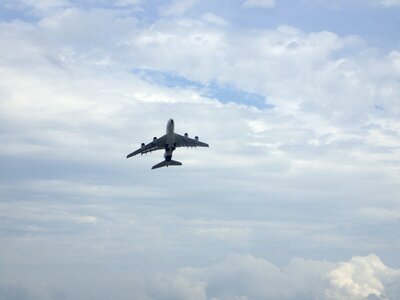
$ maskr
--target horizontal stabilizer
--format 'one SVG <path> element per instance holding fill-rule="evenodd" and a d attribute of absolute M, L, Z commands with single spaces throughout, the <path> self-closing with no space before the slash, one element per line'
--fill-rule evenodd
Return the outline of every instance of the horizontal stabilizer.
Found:
<path fill-rule="evenodd" d="M 170 165 L 175 166 L 182 165 L 182 163 L 177 161 L 172 160 L 168 161 L 168 162 L 164 160 L 164 161 L 161 162 L 153 166 L 152 169 L 155 169 L 167 166 L 168 167 Z"/>
<path fill-rule="evenodd" d="M 163 161 L 153 166 L 152 169 L 156 169 L 159 168 L 164 167 L 168 164 L 167 163 L 166 161 Z"/>
<path fill-rule="evenodd" d="M 183 164 L 182 163 L 178 161 L 176 161 L 172 160 L 168 162 L 168 165 L 178 166 Z"/>

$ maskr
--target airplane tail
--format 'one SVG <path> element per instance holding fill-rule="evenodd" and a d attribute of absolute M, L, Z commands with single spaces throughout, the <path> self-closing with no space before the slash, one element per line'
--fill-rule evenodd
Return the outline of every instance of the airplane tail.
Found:
<path fill-rule="evenodd" d="M 178 161 L 177 161 L 172 160 L 168 162 L 168 165 L 178 166 L 182 165 L 182 163 Z"/>
<path fill-rule="evenodd" d="M 178 161 L 171 160 L 167 162 L 167 160 L 166 162 L 165 160 L 153 166 L 152 169 L 155 169 L 167 166 L 167 167 L 171 165 L 172 166 L 177 166 L 182 165 L 182 163 Z"/>

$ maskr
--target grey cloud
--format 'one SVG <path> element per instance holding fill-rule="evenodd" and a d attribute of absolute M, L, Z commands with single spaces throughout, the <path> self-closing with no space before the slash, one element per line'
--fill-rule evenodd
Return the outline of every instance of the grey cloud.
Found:
<path fill-rule="evenodd" d="M 11 284 L 7 286 L 3 285 L 0 284 L 0 297 L 1 299 L 12 300 L 28 300 L 33 299 L 26 288 L 20 284 Z"/>

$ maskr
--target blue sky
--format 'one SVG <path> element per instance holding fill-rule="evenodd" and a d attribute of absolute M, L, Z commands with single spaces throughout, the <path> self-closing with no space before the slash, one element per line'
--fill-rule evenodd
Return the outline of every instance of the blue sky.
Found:
<path fill-rule="evenodd" d="M 400 297 L 400 191 L 399 187 L 400 139 L 400 67 L 399 22 L 400 2 L 396 0 L 344 1 L 284 0 L 210 1 L 186 0 L 162 1 L 120 0 L 116 1 L 21 0 L 1 2 L 0 7 L 0 167 L 0 299 L 84 299 L 396 299 Z M 184 166 L 152 171 L 150 167 L 163 159 L 161 151 L 127 160 L 126 155 L 154 136 L 163 136 L 168 118 L 175 118 L 177 132 L 199 137 L 210 145 L 210 149 L 178 149 L 173 155 Z"/>

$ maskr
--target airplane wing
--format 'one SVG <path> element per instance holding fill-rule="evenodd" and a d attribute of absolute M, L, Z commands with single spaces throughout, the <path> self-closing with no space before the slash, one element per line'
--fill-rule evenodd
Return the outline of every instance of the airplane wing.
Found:
<path fill-rule="evenodd" d="M 165 147 L 166 139 L 166 135 L 163 136 L 157 139 L 155 139 L 151 142 L 145 145 L 133 152 L 128 155 L 127 154 L 127 158 L 134 156 L 138 154 L 143 154 L 158 150 L 164 149 Z"/>
<path fill-rule="evenodd" d="M 209 147 L 209 145 L 203 142 L 199 141 L 197 137 L 194 139 L 188 137 L 186 133 L 185 136 L 184 136 L 177 134 L 175 134 L 175 137 L 176 147 Z"/>

